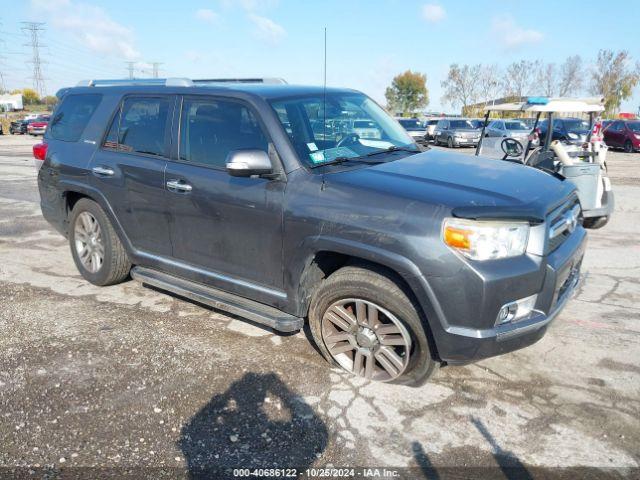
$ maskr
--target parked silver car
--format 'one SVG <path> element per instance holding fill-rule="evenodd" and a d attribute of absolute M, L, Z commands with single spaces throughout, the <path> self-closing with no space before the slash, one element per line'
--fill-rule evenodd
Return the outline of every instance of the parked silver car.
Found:
<path fill-rule="evenodd" d="M 519 120 L 500 119 L 498 120 L 492 120 L 487 127 L 485 134 L 488 137 L 506 137 L 526 140 L 531 131 L 531 129 L 523 122 Z"/>
<path fill-rule="evenodd" d="M 441 119 L 428 119 L 425 123 L 425 140 L 428 141 L 434 140 L 434 132 L 438 122 Z"/>
<path fill-rule="evenodd" d="M 477 146 L 481 135 L 480 131 L 473 126 L 469 120 L 461 118 L 453 118 L 451 119 L 443 119 L 439 120 L 434 131 L 434 142 L 436 145 L 445 144 L 450 148 L 461 146 Z"/>

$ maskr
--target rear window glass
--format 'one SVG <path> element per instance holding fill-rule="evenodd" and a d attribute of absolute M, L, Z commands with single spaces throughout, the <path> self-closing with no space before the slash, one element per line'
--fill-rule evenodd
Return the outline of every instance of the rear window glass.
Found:
<path fill-rule="evenodd" d="M 115 116 L 104 143 L 104 148 L 127 152 L 163 156 L 165 148 L 165 133 L 170 100 L 165 97 L 128 97 L 124 101 L 119 112 Z"/>
<path fill-rule="evenodd" d="M 81 94 L 77 95 L 69 95 L 64 98 L 49 125 L 49 133 L 52 139 L 70 142 L 74 142 L 79 139 L 100 102 L 102 98 L 102 94 Z"/>

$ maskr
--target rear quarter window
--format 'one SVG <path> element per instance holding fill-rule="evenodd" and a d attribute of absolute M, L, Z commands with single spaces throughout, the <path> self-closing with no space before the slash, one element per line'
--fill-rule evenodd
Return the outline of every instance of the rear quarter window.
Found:
<path fill-rule="evenodd" d="M 78 141 L 102 99 L 102 94 L 79 94 L 65 96 L 50 122 L 49 129 L 49 136 L 54 139 L 69 142 L 74 142 Z"/>

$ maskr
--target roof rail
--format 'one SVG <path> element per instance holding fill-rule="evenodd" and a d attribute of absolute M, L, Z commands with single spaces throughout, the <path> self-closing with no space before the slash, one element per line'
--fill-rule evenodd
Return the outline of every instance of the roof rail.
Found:
<path fill-rule="evenodd" d="M 253 78 L 222 78 L 200 79 L 194 79 L 193 83 L 197 85 L 216 83 L 251 83 L 274 84 L 288 84 L 284 79 L 275 77 L 255 77 Z"/>
<path fill-rule="evenodd" d="M 189 79 L 185 78 L 168 78 L 164 79 L 160 78 L 146 78 L 144 79 L 104 79 L 82 80 L 75 86 L 82 87 L 116 86 L 139 85 L 152 85 L 172 87 L 183 86 L 193 86 L 193 82 Z"/>

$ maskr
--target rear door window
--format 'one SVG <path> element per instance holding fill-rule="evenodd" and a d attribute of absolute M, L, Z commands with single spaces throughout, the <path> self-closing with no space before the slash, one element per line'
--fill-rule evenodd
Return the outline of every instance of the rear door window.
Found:
<path fill-rule="evenodd" d="M 49 136 L 54 139 L 69 142 L 74 142 L 78 141 L 102 99 L 102 94 L 79 94 L 75 95 L 67 95 L 63 100 L 50 123 L 49 130 Z"/>
<path fill-rule="evenodd" d="M 126 97 L 119 110 L 115 115 L 103 146 L 108 149 L 114 149 L 119 151 L 160 156 L 165 156 L 165 143 L 168 113 L 170 105 L 169 97 Z"/>

